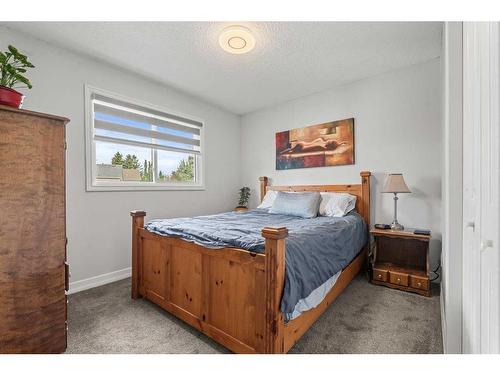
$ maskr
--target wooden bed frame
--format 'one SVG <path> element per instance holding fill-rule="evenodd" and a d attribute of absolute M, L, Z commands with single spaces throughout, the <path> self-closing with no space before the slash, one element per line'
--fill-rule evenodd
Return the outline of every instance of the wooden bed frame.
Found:
<path fill-rule="evenodd" d="M 240 248 L 207 249 L 202 246 L 176 238 L 154 234 L 144 229 L 144 211 L 132 211 L 132 299 L 144 297 L 236 353 L 286 353 L 319 317 L 367 263 L 367 245 L 360 253 L 342 272 L 336 283 L 323 301 L 315 308 L 285 324 L 279 307 L 284 286 L 285 266 L 285 242 L 289 231 L 284 227 L 276 228 L 266 227 L 262 229 L 262 235 L 265 239 L 265 254 L 256 254 Z M 357 196 L 356 209 L 369 225 L 370 219 L 370 172 L 360 172 L 362 184 L 333 185 L 269 186 L 267 177 L 260 177 L 260 192 L 262 200 L 267 190 L 292 191 L 346 192 Z"/>

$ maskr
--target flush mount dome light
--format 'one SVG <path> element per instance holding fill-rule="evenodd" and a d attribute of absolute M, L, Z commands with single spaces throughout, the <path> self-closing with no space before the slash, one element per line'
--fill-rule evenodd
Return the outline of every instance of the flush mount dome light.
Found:
<path fill-rule="evenodd" d="M 219 40 L 220 46 L 226 51 L 233 54 L 243 54 L 248 52 L 252 50 L 255 46 L 255 39 L 250 30 L 242 26 L 231 26 L 224 29 L 220 35 Z"/>

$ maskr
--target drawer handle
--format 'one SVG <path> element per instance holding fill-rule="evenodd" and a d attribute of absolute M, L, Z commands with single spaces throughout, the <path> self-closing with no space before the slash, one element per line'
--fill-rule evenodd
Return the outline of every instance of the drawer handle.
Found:
<path fill-rule="evenodd" d="M 421 282 L 418 282 L 417 284 L 417 288 L 418 286 L 419 288 L 422 286 Z"/>
<path fill-rule="evenodd" d="M 378 274 L 377 278 L 380 279 L 382 279 L 382 275 L 380 274 Z"/>
<path fill-rule="evenodd" d="M 399 284 L 401 283 L 401 279 L 399 277 L 397 280 L 398 285 Z"/>

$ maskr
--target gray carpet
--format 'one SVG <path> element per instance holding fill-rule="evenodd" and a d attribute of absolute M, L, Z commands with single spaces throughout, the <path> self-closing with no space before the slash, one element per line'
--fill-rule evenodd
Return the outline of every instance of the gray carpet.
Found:
<path fill-rule="evenodd" d="M 369 284 L 364 277 L 358 276 L 292 349 L 290 353 L 442 353 L 441 327 L 438 288 L 434 285 L 432 298 L 430 298 Z M 130 280 L 128 279 L 75 294 L 69 297 L 69 328 L 67 353 L 227 353 L 227 350 L 191 327 L 152 304 L 141 299 L 134 301 L 130 299 Z"/>

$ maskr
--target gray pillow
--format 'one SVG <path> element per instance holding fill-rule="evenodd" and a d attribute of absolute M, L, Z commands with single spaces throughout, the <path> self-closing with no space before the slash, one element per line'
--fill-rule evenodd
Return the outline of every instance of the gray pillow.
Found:
<path fill-rule="evenodd" d="M 298 193 L 282 192 L 278 192 L 278 193 L 268 213 L 285 214 L 285 215 L 298 216 L 304 218 L 313 218 L 317 216 L 321 199 L 319 192 L 302 192 Z"/>

